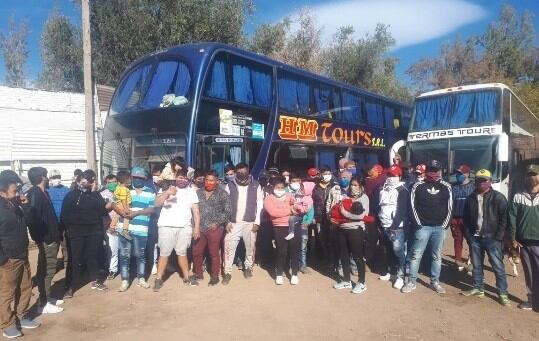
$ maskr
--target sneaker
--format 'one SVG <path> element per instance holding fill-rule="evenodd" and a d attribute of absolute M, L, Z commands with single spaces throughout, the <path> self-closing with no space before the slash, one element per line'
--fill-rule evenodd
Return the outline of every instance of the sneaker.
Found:
<path fill-rule="evenodd" d="M 126 280 L 122 280 L 121 285 L 118 291 L 120 292 L 124 292 L 128 290 L 129 286 L 129 282 Z"/>
<path fill-rule="evenodd" d="M 48 303 L 44 306 L 38 308 L 38 314 L 54 314 L 62 312 L 64 309 L 55 305 L 51 304 L 52 303 L 46 302 Z"/>
<path fill-rule="evenodd" d="M 404 280 L 402 278 L 398 277 L 393 284 L 393 288 L 399 290 L 401 290 L 403 288 L 404 284 Z"/>
<path fill-rule="evenodd" d="M 350 281 L 341 281 L 335 284 L 334 284 L 333 288 L 338 290 L 343 289 L 352 289 L 353 287 Z"/>
<path fill-rule="evenodd" d="M 439 283 L 435 283 L 430 285 L 430 288 L 435 291 L 439 294 L 445 294 L 446 292 L 446 291 Z"/>
<path fill-rule="evenodd" d="M 291 278 L 290 282 L 292 286 L 293 285 L 298 285 L 299 283 L 299 279 L 297 275 L 292 275 Z"/>
<path fill-rule="evenodd" d="M 280 276 L 276 276 L 276 277 L 275 281 L 276 285 L 283 285 L 284 283 L 284 279 L 282 275 Z"/>
<path fill-rule="evenodd" d="M 126 239 L 131 241 L 132 239 L 132 237 L 130 235 L 128 230 L 121 230 L 123 231 L 119 234 Z"/>
<path fill-rule="evenodd" d="M 379 276 L 379 280 L 384 281 L 389 281 L 391 278 L 391 274 L 389 273 L 387 273 L 384 275 Z"/>
<path fill-rule="evenodd" d="M 245 269 L 243 272 L 244 277 L 245 279 L 249 279 L 249 278 L 253 277 L 252 269 Z"/>
<path fill-rule="evenodd" d="M 151 275 L 156 275 L 157 273 L 157 265 L 155 264 L 152 266 Z"/>
<path fill-rule="evenodd" d="M 157 278 L 156 280 L 155 278 L 153 289 L 154 292 L 157 292 L 163 287 L 163 283 L 162 279 Z"/>
<path fill-rule="evenodd" d="M 92 286 L 92 289 L 94 289 L 98 291 L 103 291 L 108 290 L 108 287 L 102 283 L 98 282 L 95 282 L 95 285 Z"/>
<path fill-rule="evenodd" d="M 111 271 L 107 277 L 107 280 L 114 280 L 117 275 L 117 272 L 113 272 Z"/>
<path fill-rule="evenodd" d="M 37 328 L 42 324 L 40 323 L 27 317 L 23 317 L 19 322 L 22 329 L 33 329 Z"/>
<path fill-rule="evenodd" d="M 461 292 L 462 295 L 467 297 L 474 296 L 478 297 L 479 298 L 483 298 L 485 297 L 484 290 L 476 288 L 473 288 L 467 291 Z"/>
<path fill-rule="evenodd" d="M 357 283 L 354 287 L 352 291 L 350 291 L 354 294 L 360 294 L 364 293 L 367 289 L 367 286 L 363 283 Z"/>
<path fill-rule="evenodd" d="M 182 280 L 184 285 L 185 285 L 189 286 L 191 282 L 190 278 L 186 278 Z"/>
<path fill-rule="evenodd" d="M 208 281 L 208 286 L 214 286 L 218 284 L 219 282 L 219 277 L 211 277 L 209 283 Z"/>
<path fill-rule="evenodd" d="M 294 238 L 295 234 L 293 233 L 289 233 L 285 238 L 285 240 L 290 240 Z"/>
<path fill-rule="evenodd" d="M 228 285 L 230 282 L 231 278 L 231 274 L 226 274 L 223 276 L 222 283 L 224 285 Z"/>
<path fill-rule="evenodd" d="M 66 288 L 64 294 L 64 298 L 67 299 L 72 298 L 73 296 L 73 292 L 72 288 Z"/>
<path fill-rule="evenodd" d="M 58 299 L 50 299 L 48 302 L 54 305 L 59 306 L 63 305 L 64 304 L 64 300 Z"/>
<path fill-rule="evenodd" d="M 8 327 L 3 330 L 3 336 L 9 339 L 14 338 L 20 337 L 23 335 L 19 329 L 17 328 L 16 324 L 12 324 L 14 325 Z"/>
<path fill-rule="evenodd" d="M 189 279 L 189 285 L 192 286 L 199 286 L 199 283 L 196 276 L 191 276 Z"/>
<path fill-rule="evenodd" d="M 504 306 L 510 306 L 511 304 L 510 300 L 509 299 L 507 294 L 500 294 L 499 297 L 499 303 Z"/>
<path fill-rule="evenodd" d="M 401 290 L 402 293 L 409 293 L 416 289 L 417 288 L 415 283 L 409 282 L 405 284 Z"/>
<path fill-rule="evenodd" d="M 137 286 L 141 287 L 142 288 L 146 289 L 150 288 L 150 284 L 142 277 L 140 278 L 139 278 L 137 282 Z"/>
<path fill-rule="evenodd" d="M 530 311 L 533 309 L 533 306 L 531 302 L 523 302 L 518 305 L 518 308 L 523 310 Z"/>

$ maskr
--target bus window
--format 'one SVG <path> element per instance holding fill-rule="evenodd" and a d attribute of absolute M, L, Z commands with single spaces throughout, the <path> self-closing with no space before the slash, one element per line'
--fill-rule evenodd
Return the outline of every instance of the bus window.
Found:
<path fill-rule="evenodd" d="M 274 143 L 270 155 L 273 159 L 273 163 L 280 169 L 285 168 L 302 177 L 305 177 L 307 169 L 315 166 L 316 158 L 315 146 L 309 145 L 297 145 L 280 143 Z"/>
<path fill-rule="evenodd" d="M 367 100 L 365 105 L 367 117 L 367 124 L 371 126 L 378 127 L 383 127 L 384 123 L 383 111 L 383 107 L 380 103 L 374 102 L 370 100 Z"/>
<path fill-rule="evenodd" d="M 332 172 L 337 173 L 339 169 L 338 161 L 346 155 L 347 148 L 341 147 L 333 148 L 317 149 L 318 155 L 317 166 L 319 168 L 324 166 L 329 167 Z"/>
<path fill-rule="evenodd" d="M 187 104 L 188 94 L 191 81 L 191 78 L 188 67 L 183 63 L 178 61 L 163 61 L 158 64 L 156 71 L 153 76 L 146 94 L 142 105 L 144 109 L 149 109 L 167 106 L 163 101 L 165 95 L 172 95 L 178 97 L 182 97 L 186 100 L 178 101 L 173 101 L 169 105 L 174 106 Z"/>
<path fill-rule="evenodd" d="M 392 107 L 386 106 L 384 108 L 384 121 L 385 125 L 384 125 L 386 129 L 390 129 L 399 128 L 394 126 L 396 125 L 395 124 L 394 119 L 396 118 L 395 114 L 395 110 Z"/>
<path fill-rule="evenodd" d="M 245 61 L 239 60 L 239 58 L 234 58 L 232 65 L 232 73 L 234 96 L 234 101 L 236 102 L 268 108 L 271 106 L 272 98 L 272 70 L 270 67 L 266 67 Z"/>
<path fill-rule="evenodd" d="M 311 113 L 310 102 L 310 91 L 308 83 L 299 77 L 280 71 L 278 84 L 279 90 L 279 109 L 292 113 L 307 115 Z"/>
<path fill-rule="evenodd" d="M 499 124 L 499 91 L 476 91 L 474 92 L 468 92 L 458 93 L 454 95 L 454 106 L 449 127 L 452 128 L 457 128 L 469 126 L 477 126 Z"/>
<path fill-rule="evenodd" d="M 353 124 L 363 123 L 361 112 L 361 99 L 358 95 L 348 91 L 343 91 L 343 101 L 342 116 L 342 120 L 349 123 L 355 123 Z"/>
<path fill-rule="evenodd" d="M 138 68 L 131 72 L 129 76 L 124 80 L 120 86 L 119 90 L 115 96 L 111 106 L 111 115 L 120 113 L 131 110 L 137 110 L 144 94 L 152 66 L 153 65 L 149 64 Z"/>
<path fill-rule="evenodd" d="M 440 129 L 446 128 L 449 123 L 449 118 L 451 111 L 451 96 L 440 96 L 440 97 L 416 99 L 415 106 L 415 114 L 413 123 L 412 131 L 422 131 Z"/>
<path fill-rule="evenodd" d="M 206 81 L 205 92 L 204 91 L 205 96 L 224 100 L 228 100 L 228 90 L 226 73 L 226 61 L 223 59 L 227 56 L 223 56 L 214 60 L 209 77 Z"/>

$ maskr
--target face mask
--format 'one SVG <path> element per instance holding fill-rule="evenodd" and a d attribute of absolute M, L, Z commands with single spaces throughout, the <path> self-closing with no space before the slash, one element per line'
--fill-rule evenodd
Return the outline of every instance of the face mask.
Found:
<path fill-rule="evenodd" d="M 116 182 L 110 182 L 112 183 L 107 183 L 105 187 L 111 192 L 114 192 L 116 189 L 118 185 Z"/>
<path fill-rule="evenodd" d="M 484 181 L 476 183 L 476 187 L 479 193 L 484 193 L 488 191 L 491 187 L 491 182 L 489 181 Z"/>
<path fill-rule="evenodd" d="M 204 185 L 204 180 L 202 179 L 203 180 L 198 180 L 194 182 L 195 186 L 199 187 L 197 188 L 202 188 Z"/>
<path fill-rule="evenodd" d="M 388 177 L 386 181 L 386 184 L 389 186 L 396 186 L 399 182 L 400 181 L 399 177 Z"/>
<path fill-rule="evenodd" d="M 152 179 L 153 183 L 157 184 L 157 182 L 158 184 L 161 180 L 159 176 L 152 176 Z"/>
<path fill-rule="evenodd" d="M 285 180 L 288 185 L 289 182 L 289 176 L 284 176 Z"/>
<path fill-rule="evenodd" d="M 331 181 L 332 177 L 333 176 L 329 174 L 325 174 L 324 176 L 323 174 L 322 180 L 323 178 L 323 182 L 328 183 Z"/>
<path fill-rule="evenodd" d="M 355 168 L 351 168 L 347 170 L 353 175 L 351 176 L 355 176 L 357 173 L 357 169 Z"/>
<path fill-rule="evenodd" d="M 458 184 L 463 184 L 465 179 L 465 175 L 460 173 L 456 175 L 456 180 Z"/>
<path fill-rule="evenodd" d="M 432 171 L 426 173 L 426 178 L 425 178 L 427 182 L 436 182 L 440 181 L 441 177 L 441 175 L 439 171 Z"/>
<path fill-rule="evenodd" d="M 225 179 L 227 182 L 231 182 L 234 181 L 235 177 L 235 175 L 225 175 Z"/>
<path fill-rule="evenodd" d="M 90 192 L 91 191 L 91 187 L 93 186 L 90 185 L 80 185 L 79 188 L 80 191 L 84 193 Z"/>
<path fill-rule="evenodd" d="M 275 190 L 273 191 L 275 196 L 278 197 L 283 197 L 286 193 L 286 191 L 284 189 L 282 190 L 273 189 Z"/>
<path fill-rule="evenodd" d="M 211 192 L 215 190 L 217 186 L 217 183 L 213 182 L 211 182 L 205 181 L 204 184 L 205 190 L 209 192 Z"/>
<path fill-rule="evenodd" d="M 179 188 L 184 188 L 188 187 L 189 183 L 189 180 L 187 179 L 177 179 L 175 185 Z"/>
<path fill-rule="evenodd" d="M 61 179 L 50 179 L 50 185 L 54 187 L 56 187 L 61 185 Z"/>
<path fill-rule="evenodd" d="M 358 197 L 362 195 L 363 193 L 363 191 L 361 187 L 357 187 L 357 186 L 355 187 L 351 187 L 350 189 L 350 193 L 352 197 Z"/>
<path fill-rule="evenodd" d="M 300 188 L 301 187 L 300 183 L 294 182 L 295 183 L 290 183 L 290 185 L 289 186 L 292 191 L 297 192 Z"/>
<path fill-rule="evenodd" d="M 340 186 L 344 188 L 347 188 L 348 187 L 350 183 L 350 179 L 346 178 L 342 178 L 338 180 Z"/>
<path fill-rule="evenodd" d="M 137 178 L 134 178 L 132 181 L 132 185 L 133 187 L 138 189 L 143 188 L 145 184 L 145 180 Z"/>
<path fill-rule="evenodd" d="M 250 175 L 246 173 L 237 173 L 236 176 L 236 180 L 238 184 L 243 185 L 247 185 L 250 181 Z"/>

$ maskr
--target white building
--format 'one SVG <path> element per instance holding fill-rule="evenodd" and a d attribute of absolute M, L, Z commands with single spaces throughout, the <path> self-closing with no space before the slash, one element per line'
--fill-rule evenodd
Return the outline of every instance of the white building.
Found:
<path fill-rule="evenodd" d="M 0 170 L 11 169 L 22 175 L 26 175 L 28 169 L 34 166 L 42 166 L 48 169 L 59 169 L 65 182 L 69 182 L 75 169 L 86 169 L 84 118 L 84 94 L 25 89 L 0 86 Z M 103 126 L 113 88 L 99 86 L 97 92 L 105 89 L 104 106 L 100 106 L 96 95 L 96 131 L 100 130 Z M 100 153 L 97 146 L 97 159 Z"/>

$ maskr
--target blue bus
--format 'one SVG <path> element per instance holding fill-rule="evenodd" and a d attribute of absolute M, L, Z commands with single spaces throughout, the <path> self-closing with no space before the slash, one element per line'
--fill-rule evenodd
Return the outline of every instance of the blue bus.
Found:
<path fill-rule="evenodd" d="M 173 156 L 182 156 L 193 168 L 214 169 L 222 176 L 226 164 L 248 163 L 256 176 L 268 166 L 275 166 L 303 174 L 309 167 L 326 165 L 336 170 L 338 160 L 343 157 L 355 160 L 361 167 L 390 162 L 389 150 L 392 144 L 406 135 L 412 108 L 406 104 L 300 69 L 242 49 L 218 43 L 202 43 L 178 46 L 142 57 L 127 68 L 123 74 L 113 97 L 103 133 L 101 168 L 106 174 L 137 165 L 151 169 L 152 164 L 168 162 Z"/>

